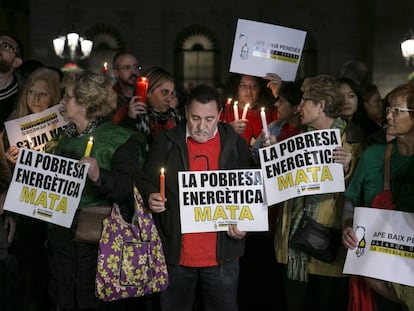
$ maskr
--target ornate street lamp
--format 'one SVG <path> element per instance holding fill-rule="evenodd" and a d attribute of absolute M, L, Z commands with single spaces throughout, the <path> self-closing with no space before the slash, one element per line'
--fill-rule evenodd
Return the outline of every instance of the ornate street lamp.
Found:
<path fill-rule="evenodd" d="M 54 49 L 56 56 L 57 56 L 63 59 L 67 59 L 74 63 L 78 60 L 84 59 L 90 56 L 93 47 L 93 43 L 92 41 L 79 36 L 79 34 L 75 32 L 70 32 L 64 36 L 60 36 L 54 39 L 53 42 Z"/>
<path fill-rule="evenodd" d="M 402 55 L 405 59 L 406 60 L 406 64 L 410 67 L 414 66 L 414 34 L 412 29 L 410 29 L 407 36 L 405 40 L 401 42 L 401 47 Z"/>

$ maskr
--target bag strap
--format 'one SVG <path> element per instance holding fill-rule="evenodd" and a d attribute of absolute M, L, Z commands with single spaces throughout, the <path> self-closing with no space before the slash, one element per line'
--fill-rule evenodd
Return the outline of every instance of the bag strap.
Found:
<path fill-rule="evenodd" d="M 149 212 L 145 212 L 144 207 L 145 206 L 141 195 L 137 187 L 134 185 L 133 189 L 134 195 L 134 204 L 135 210 L 136 222 L 140 229 L 141 240 L 146 241 L 150 240 L 151 236 L 151 231 L 153 225 L 154 227 L 154 223 L 152 218 L 152 214 Z"/>
<path fill-rule="evenodd" d="M 392 146 L 393 146 L 392 142 L 388 142 L 385 149 L 384 166 L 384 190 L 390 190 L 390 162 L 392 150 Z"/>

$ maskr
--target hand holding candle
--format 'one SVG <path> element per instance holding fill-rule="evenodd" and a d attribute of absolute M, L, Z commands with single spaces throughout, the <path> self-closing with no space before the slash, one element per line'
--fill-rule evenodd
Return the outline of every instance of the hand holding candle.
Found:
<path fill-rule="evenodd" d="M 165 172 L 164 168 L 161 168 L 160 179 L 160 195 L 161 197 L 163 202 L 165 202 L 165 177 L 164 170 Z"/>
<path fill-rule="evenodd" d="M 269 134 L 268 129 L 266 116 L 265 112 L 265 108 L 263 107 L 262 106 L 260 114 L 261 118 L 262 126 L 264 134 L 265 135 L 264 140 L 266 141 L 266 145 L 270 144 L 269 139 Z"/>
<path fill-rule="evenodd" d="M 92 135 L 89 139 L 89 141 L 87 143 L 86 148 L 84 153 L 84 157 L 89 157 L 93 146 L 93 139 Z"/>
<path fill-rule="evenodd" d="M 239 120 L 238 102 L 239 101 L 235 101 L 233 106 L 234 118 L 235 121 Z"/>
<path fill-rule="evenodd" d="M 243 109 L 242 118 L 242 119 L 246 119 L 248 109 L 249 109 L 250 104 L 248 103 L 246 103 Z"/>
<path fill-rule="evenodd" d="M 135 94 L 138 98 L 138 101 L 143 102 L 145 103 L 146 101 L 148 85 L 148 79 L 145 77 L 141 76 L 139 77 L 138 78 L 136 84 L 136 90 Z"/>

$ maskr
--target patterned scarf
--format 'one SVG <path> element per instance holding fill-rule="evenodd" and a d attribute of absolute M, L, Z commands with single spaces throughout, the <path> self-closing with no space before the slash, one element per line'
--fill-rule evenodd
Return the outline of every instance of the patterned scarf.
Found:
<path fill-rule="evenodd" d="M 292 199 L 292 211 L 291 226 L 289 234 L 289 239 L 291 238 L 297 229 L 305 210 L 308 215 L 314 219 L 316 219 L 317 212 L 320 205 L 320 200 L 323 195 L 309 195 L 307 196 L 303 196 Z M 287 275 L 288 279 L 301 281 L 303 282 L 307 282 L 307 265 L 310 257 L 305 253 L 288 247 L 288 252 Z M 344 132 L 347 124 L 344 120 L 337 118 L 330 129 L 340 129 L 341 136 Z M 316 130 L 309 127 L 308 131 Z"/>
<path fill-rule="evenodd" d="M 143 114 L 137 115 L 137 120 L 136 129 L 141 132 L 148 136 L 153 135 L 153 139 L 159 132 L 158 128 L 165 129 L 174 127 L 175 125 L 183 119 L 177 110 L 173 108 L 169 108 L 166 112 L 157 111 L 148 106 L 148 114 Z"/>

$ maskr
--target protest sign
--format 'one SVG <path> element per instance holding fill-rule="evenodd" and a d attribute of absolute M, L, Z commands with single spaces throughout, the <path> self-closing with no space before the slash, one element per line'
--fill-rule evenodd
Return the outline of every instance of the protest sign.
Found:
<path fill-rule="evenodd" d="M 237 225 L 238 229 L 244 231 L 268 231 L 268 207 L 264 204 L 263 191 L 263 180 L 261 170 L 216 170 L 214 171 L 195 171 L 179 172 L 179 181 L 181 229 L 181 233 L 227 231 L 229 224 Z"/>
<path fill-rule="evenodd" d="M 306 32 L 294 29 L 276 25 L 242 19 L 238 19 L 235 36 L 230 67 L 230 72 L 232 72 L 262 77 L 267 73 L 276 73 L 285 81 L 294 81 L 300 62 L 306 36 Z"/>
<path fill-rule="evenodd" d="M 347 274 L 360 275 L 411 286 L 414 286 L 414 213 L 363 207 L 356 207 L 354 213 L 354 229 L 358 238 L 358 247 L 353 250 L 348 250 L 344 267 L 343 273 Z"/>
<path fill-rule="evenodd" d="M 71 226 L 75 212 L 79 204 L 82 192 L 86 181 L 89 164 L 79 165 L 79 161 L 36 151 L 25 148 L 20 148 L 18 157 L 10 186 L 8 190 L 4 206 L 4 210 L 10 211 L 69 228 Z"/>
<path fill-rule="evenodd" d="M 260 162 L 262 169 L 264 181 L 265 195 L 268 205 L 276 204 L 291 198 L 304 195 L 328 193 L 341 192 L 345 191 L 343 168 L 342 164 L 333 162 L 333 150 L 337 147 L 341 145 L 340 133 L 338 129 L 323 130 L 311 131 L 293 136 L 271 146 L 259 149 Z"/>
<path fill-rule="evenodd" d="M 67 122 L 62 115 L 63 108 L 61 104 L 57 104 L 42 112 L 31 114 L 27 116 L 5 122 L 5 126 L 10 146 L 16 146 L 19 148 L 27 148 L 39 151 L 44 151 L 45 144 L 51 140 L 58 132 L 59 128 L 63 127 Z"/>

